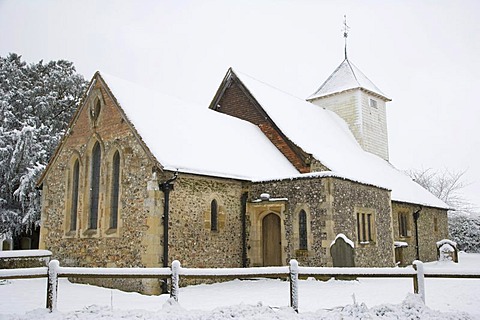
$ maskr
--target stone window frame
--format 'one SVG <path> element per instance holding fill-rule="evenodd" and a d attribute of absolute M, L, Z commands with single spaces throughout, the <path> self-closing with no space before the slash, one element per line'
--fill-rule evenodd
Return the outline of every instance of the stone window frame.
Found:
<path fill-rule="evenodd" d="M 116 144 L 114 144 L 105 155 L 104 160 L 104 164 L 106 175 L 106 183 L 105 204 L 103 220 L 103 226 L 105 226 L 104 232 L 107 237 L 119 237 L 123 225 L 121 217 L 122 217 L 122 183 L 121 183 L 124 165 L 124 157 L 121 148 Z M 114 173 L 113 175 L 114 165 L 114 157 L 117 152 L 119 157 L 118 190 L 118 200 L 117 209 L 116 228 L 112 227 L 111 221 L 112 217 L 112 211 L 113 191 L 112 193 Z"/>
<path fill-rule="evenodd" d="M 204 215 L 205 228 L 213 234 L 217 234 L 225 229 L 226 219 L 226 212 L 225 208 L 221 199 L 218 194 L 212 194 L 208 199 L 207 209 L 205 210 Z M 217 204 L 217 226 L 216 230 L 212 229 L 212 204 L 215 200 Z"/>
<path fill-rule="evenodd" d="M 79 231 L 81 217 L 80 216 L 81 211 L 80 209 L 82 189 L 82 173 L 83 164 L 79 152 L 75 150 L 72 155 L 69 161 L 66 169 L 65 180 L 65 197 L 64 201 L 65 205 L 64 210 L 64 232 L 66 237 L 74 237 L 78 235 L 78 229 Z M 75 229 L 71 229 L 72 224 L 73 196 L 73 188 L 75 169 L 74 169 L 76 162 L 78 165 L 78 184 L 77 197 Z"/>
<path fill-rule="evenodd" d="M 397 218 L 398 220 L 398 233 L 400 238 L 410 238 L 412 235 L 412 231 L 410 214 L 408 211 L 402 210 L 398 212 Z"/>
<path fill-rule="evenodd" d="M 104 109 L 105 105 L 104 99 L 100 89 L 96 88 L 98 89 L 96 89 L 92 91 L 89 105 L 89 117 L 92 128 L 96 128 L 98 123 L 100 120 L 103 114 L 102 110 Z"/>
<path fill-rule="evenodd" d="M 308 205 L 301 205 L 296 207 L 294 211 L 293 218 L 293 235 L 294 245 L 296 249 L 296 256 L 308 256 L 310 250 L 313 243 L 313 236 L 311 226 L 311 213 Z M 300 248 L 300 214 L 303 210 L 306 216 L 307 248 L 305 249 Z"/>
<path fill-rule="evenodd" d="M 376 237 L 377 239 L 376 230 L 376 213 L 374 209 L 361 207 L 356 207 L 354 211 L 355 211 L 355 220 L 356 224 L 355 228 L 356 232 L 356 243 L 362 246 L 376 245 Z"/>
<path fill-rule="evenodd" d="M 298 214 L 299 226 L 299 249 L 302 250 L 308 250 L 308 234 L 307 219 L 305 210 L 302 209 Z"/>
<path fill-rule="evenodd" d="M 104 217 L 104 196 L 105 192 L 104 175 L 105 170 L 103 161 L 105 157 L 105 147 L 102 140 L 98 134 L 93 134 L 87 145 L 86 150 L 86 155 L 83 167 L 85 173 L 83 178 L 84 184 L 83 204 L 82 209 L 83 207 L 81 218 L 84 222 L 81 237 L 99 237 L 101 229 L 103 224 L 102 217 Z M 99 195 L 97 217 L 97 225 L 96 229 L 90 229 L 90 193 L 92 169 L 92 155 L 93 149 L 96 143 L 99 143 L 101 157 L 100 158 Z"/>

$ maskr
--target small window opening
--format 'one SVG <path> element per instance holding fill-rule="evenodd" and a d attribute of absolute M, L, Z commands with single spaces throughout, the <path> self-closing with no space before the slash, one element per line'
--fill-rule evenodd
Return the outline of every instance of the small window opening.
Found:
<path fill-rule="evenodd" d="M 403 213 L 399 213 L 399 233 L 400 237 L 405 237 L 409 236 L 408 227 L 408 218 L 407 213 L 401 212 Z"/>
<path fill-rule="evenodd" d="M 90 184 L 90 206 L 89 225 L 89 229 L 97 229 L 99 202 L 100 180 L 100 168 L 101 152 L 99 143 L 97 142 L 94 146 L 92 153 L 91 169 Z"/>
<path fill-rule="evenodd" d="M 299 214 L 299 249 L 302 250 L 306 250 L 308 249 L 307 224 L 306 212 L 302 209 Z"/>
<path fill-rule="evenodd" d="M 120 176 L 120 156 L 118 151 L 116 151 L 113 157 L 112 170 L 111 198 L 110 224 L 110 229 L 116 229 L 118 224 L 118 218 L 119 198 Z"/>
<path fill-rule="evenodd" d="M 217 202 L 214 198 L 211 203 L 211 231 L 218 231 L 218 207 Z"/>
<path fill-rule="evenodd" d="M 369 213 L 357 213 L 357 239 L 359 243 L 366 244 L 371 242 L 374 241 L 374 230 L 373 225 L 374 221 L 373 214 Z"/>
<path fill-rule="evenodd" d="M 72 231 L 76 230 L 77 226 L 78 201 L 79 191 L 79 162 L 80 161 L 76 160 L 73 167 L 72 187 L 71 196 L 70 221 L 70 231 Z"/>
<path fill-rule="evenodd" d="M 96 99 L 95 103 L 93 107 L 92 109 L 91 107 L 91 117 L 94 123 L 95 122 L 96 122 L 99 116 L 101 109 L 101 104 L 100 99 Z"/>

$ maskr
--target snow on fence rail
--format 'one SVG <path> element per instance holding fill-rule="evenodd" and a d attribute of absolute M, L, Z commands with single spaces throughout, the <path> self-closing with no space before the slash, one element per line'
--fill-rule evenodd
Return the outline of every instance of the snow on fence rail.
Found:
<path fill-rule="evenodd" d="M 93 278 L 146 278 L 171 279 L 171 287 L 170 296 L 178 302 L 180 277 L 191 278 L 208 278 L 225 277 L 237 278 L 280 277 L 289 278 L 290 284 L 290 306 L 298 313 L 298 282 L 299 276 L 310 277 L 339 277 L 344 276 L 364 278 L 413 278 L 414 293 L 419 294 L 425 303 L 425 278 L 480 278 L 480 270 L 462 270 L 461 273 L 454 269 L 438 269 L 425 267 L 421 261 L 414 261 L 413 267 L 399 268 L 343 268 L 335 267 L 331 268 L 319 267 L 301 267 L 296 260 L 291 260 L 289 266 L 275 267 L 231 268 L 183 268 L 178 260 L 173 261 L 171 268 L 93 268 L 71 267 L 60 267 L 58 260 L 51 260 L 48 267 L 13 269 L 0 269 L 0 279 L 14 279 L 48 277 L 46 307 L 51 311 L 56 310 L 58 290 L 58 277 Z"/>

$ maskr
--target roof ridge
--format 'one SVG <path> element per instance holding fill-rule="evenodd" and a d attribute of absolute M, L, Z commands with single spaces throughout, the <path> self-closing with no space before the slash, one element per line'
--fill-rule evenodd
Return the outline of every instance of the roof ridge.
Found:
<path fill-rule="evenodd" d="M 312 99 L 312 98 L 316 97 L 316 96 L 331 79 L 337 72 L 341 67 L 343 63 L 346 59 L 343 60 L 341 64 L 340 63 L 337 67 L 329 76 L 315 92 L 308 97 L 307 98 L 306 100 Z"/>
<path fill-rule="evenodd" d="M 241 71 L 234 71 L 233 68 L 231 68 L 234 73 L 240 73 L 240 74 L 248 77 L 273 89 L 279 91 L 292 97 L 303 101 L 305 100 L 301 98 L 283 90 L 268 83 L 258 79 L 248 74 Z"/>
<path fill-rule="evenodd" d="M 360 88 L 361 87 L 363 86 L 361 85 L 359 80 L 358 79 L 354 69 L 353 69 L 352 65 L 348 59 L 349 58 L 345 58 L 344 62 L 345 61 L 346 61 L 355 79 L 355 80 Z M 342 63 L 343 65 L 343 62 Z"/>

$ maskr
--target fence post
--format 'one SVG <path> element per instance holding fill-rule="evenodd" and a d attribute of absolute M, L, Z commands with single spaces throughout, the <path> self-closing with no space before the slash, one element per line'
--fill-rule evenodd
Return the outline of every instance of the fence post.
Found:
<path fill-rule="evenodd" d="M 174 299 L 177 303 L 178 301 L 179 287 L 179 273 L 181 266 L 180 262 L 178 260 L 174 260 L 172 263 L 172 267 L 171 268 L 172 272 L 171 281 L 171 290 L 170 297 Z"/>
<path fill-rule="evenodd" d="M 418 260 L 413 261 L 413 266 L 416 271 L 416 275 L 414 278 L 414 293 L 419 294 L 424 304 L 425 302 L 425 282 L 424 271 L 424 267 L 422 262 Z"/>
<path fill-rule="evenodd" d="M 59 264 L 58 260 L 51 260 L 48 265 L 48 269 L 47 290 L 47 295 L 46 308 L 48 308 L 50 312 L 56 310 L 57 306 L 57 296 L 58 282 L 58 278 L 57 274 L 58 272 Z"/>
<path fill-rule="evenodd" d="M 289 264 L 290 274 L 290 305 L 293 309 L 294 311 L 298 313 L 298 272 L 299 274 L 298 264 L 297 260 L 293 259 L 291 259 Z"/>

